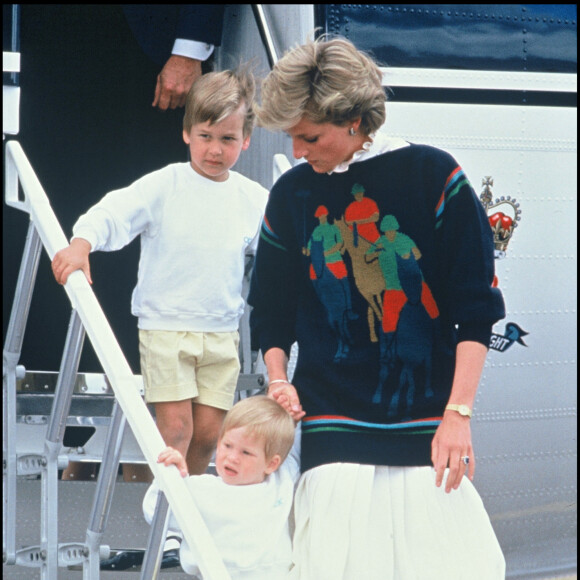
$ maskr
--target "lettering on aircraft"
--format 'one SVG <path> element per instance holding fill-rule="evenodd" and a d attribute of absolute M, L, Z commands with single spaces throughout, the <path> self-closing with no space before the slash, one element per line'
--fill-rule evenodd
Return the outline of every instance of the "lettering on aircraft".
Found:
<path fill-rule="evenodd" d="M 499 352 L 505 352 L 516 342 L 527 347 L 527 346 L 522 337 L 525 336 L 529 333 L 520 328 L 516 323 L 508 322 L 505 326 L 504 335 L 492 333 L 489 344 L 489 348 Z"/>

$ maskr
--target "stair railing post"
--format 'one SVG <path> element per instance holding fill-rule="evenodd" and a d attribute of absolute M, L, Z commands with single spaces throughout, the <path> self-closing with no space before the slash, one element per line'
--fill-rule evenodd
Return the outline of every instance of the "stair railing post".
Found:
<path fill-rule="evenodd" d="M 56 580 L 59 561 L 58 528 L 58 457 L 61 449 L 82 350 L 85 334 L 84 328 L 78 312 L 73 308 L 70 321 L 57 382 L 53 404 L 47 428 L 41 477 L 41 580 Z"/>
<path fill-rule="evenodd" d="M 16 561 L 16 496 L 17 466 L 16 443 L 16 393 L 17 367 L 21 354 L 24 332 L 29 312 L 42 247 L 42 243 L 34 224 L 30 221 L 18 277 L 17 284 L 3 351 L 3 545 L 3 563 L 13 565 Z M 17 188 L 17 181 L 11 184 Z"/>
<path fill-rule="evenodd" d="M 99 580 L 100 574 L 100 560 L 109 557 L 102 552 L 108 550 L 107 546 L 100 547 L 100 542 L 108 520 L 120 458 L 126 422 L 126 418 L 116 399 L 115 399 L 111 416 L 111 421 L 104 447 L 104 455 L 101 465 L 86 535 L 86 541 L 88 553 L 83 565 L 83 580 Z"/>
<path fill-rule="evenodd" d="M 164 493 L 160 491 L 157 500 L 154 515 L 151 524 L 147 547 L 140 576 L 141 580 L 157 580 L 163 556 L 163 550 L 168 527 L 169 516 L 170 514 L 169 505 Z"/>

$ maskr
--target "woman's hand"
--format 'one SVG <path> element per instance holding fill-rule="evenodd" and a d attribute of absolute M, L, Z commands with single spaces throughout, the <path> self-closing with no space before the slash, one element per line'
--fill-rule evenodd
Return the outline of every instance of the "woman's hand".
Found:
<path fill-rule="evenodd" d="M 460 416 L 456 411 L 447 410 L 432 440 L 432 460 L 436 475 L 436 486 L 441 487 L 445 470 L 449 466 L 449 471 L 445 488 L 446 493 L 450 493 L 452 489 L 457 490 L 465 473 L 466 466 L 462 458 L 469 457 L 468 470 L 469 479 L 473 481 L 475 470 L 475 458 L 472 443 L 469 417 Z"/>
<path fill-rule="evenodd" d="M 298 395 L 295 388 L 287 379 L 288 358 L 284 350 L 278 347 L 272 347 L 264 353 L 264 359 L 267 369 L 267 373 L 270 380 L 268 387 L 267 393 L 269 397 L 277 401 L 292 417 L 297 422 L 301 420 L 306 413 L 302 409 Z"/>
<path fill-rule="evenodd" d="M 472 442 L 470 423 L 470 417 L 460 415 L 456 410 L 446 410 L 439 426 L 432 441 L 432 460 L 436 473 L 436 482 L 437 488 L 441 486 L 445 470 L 449 466 L 449 471 L 445 489 L 447 493 L 458 488 L 465 473 L 466 465 L 461 458 L 468 457 L 468 478 L 473 481 L 476 465 Z M 487 347 L 479 342 L 469 341 L 462 341 L 457 345 L 456 356 L 456 366 L 452 388 L 448 404 L 463 404 L 472 409 L 479 381 L 487 353 Z"/>
<path fill-rule="evenodd" d="M 278 383 L 278 384 L 271 386 L 268 393 L 268 396 L 274 399 L 279 404 L 291 415 L 295 422 L 300 421 L 306 414 L 302 408 L 295 387 L 289 383 Z"/>

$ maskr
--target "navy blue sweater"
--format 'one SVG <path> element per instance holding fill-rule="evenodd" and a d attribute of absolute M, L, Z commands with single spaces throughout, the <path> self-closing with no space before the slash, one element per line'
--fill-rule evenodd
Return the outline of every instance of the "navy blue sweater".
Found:
<path fill-rule="evenodd" d="M 277 346 L 288 353 L 294 340 L 298 342 L 299 354 L 293 379 L 304 410 L 301 463 L 303 471 L 324 463 L 345 462 L 393 466 L 430 465 L 430 442 L 440 421 L 452 387 L 457 342 L 468 340 L 488 345 L 493 324 L 505 315 L 502 294 L 492 286 L 494 263 L 492 232 L 482 206 L 461 168 L 449 154 L 429 146 L 412 145 L 351 164 L 346 173 L 316 174 L 308 164 L 298 165 L 280 178 L 271 191 L 258 248 L 249 297 L 253 346 L 264 351 Z"/>

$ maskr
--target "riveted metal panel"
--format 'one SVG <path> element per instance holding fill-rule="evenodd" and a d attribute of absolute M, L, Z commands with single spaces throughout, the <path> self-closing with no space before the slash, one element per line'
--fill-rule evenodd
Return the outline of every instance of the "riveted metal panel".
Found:
<path fill-rule="evenodd" d="M 495 4 L 491 5 L 431 4 L 375 4 L 365 5 L 343 4 L 318 5 L 318 23 L 327 32 L 339 34 L 348 38 L 360 49 L 369 51 L 385 65 L 396 67 L 439 68 L 506 71 L 577 72 L 576 36 L 577 32 L 577 5 L 525 5 Z"/>

